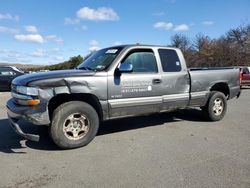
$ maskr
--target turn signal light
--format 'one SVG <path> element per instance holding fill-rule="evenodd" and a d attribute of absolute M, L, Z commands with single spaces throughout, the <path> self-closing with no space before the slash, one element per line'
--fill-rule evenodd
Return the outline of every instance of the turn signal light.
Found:
<path fill-rule="evenodd" d="M 41 101 L 37 99 L 33 99 L 31 100 L 27 100 L 27 105 L 32 106 L 38 105 L 40 102 Z"/>

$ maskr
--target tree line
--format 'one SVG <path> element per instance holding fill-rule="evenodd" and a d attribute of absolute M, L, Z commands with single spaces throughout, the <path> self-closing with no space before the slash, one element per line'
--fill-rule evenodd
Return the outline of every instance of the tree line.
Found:
<path fill-rule="evenodd" d="M 207 67 L 242 66 L 250 66 L 250 25 L 248 24 L 246 25 L 242 25 L 236 28 L 231 29 L 222 36 L 216 39 L 213 39 L 208 36 L 201 34 L 197 34 L 193 40 L 192 40 L 186 36 L 181 34 L 177 34 L 171 37 L 171 41 L 170 46 L 179 48 L 183 51 L 188 67 Z"/>
<path fill-rule="evenodd" d="M 180 48 L 184 54 L 188 67 L 213 67 L 236 66 L 250 66 L 250 24 L 242 25 L 236 28 L 231 29 L 219 38 L 213 39 L 208 36 L 204 35 L 200 33 L 196 35 L 194 39 L 191 39 L 185 35 L 181 34 L 176 34 L 171 37 L 170 43 L 168 46 Z M 42 67 L 29 69 L 29 70 L 36 71 L 40 69 L 51 70 L 72 69 L 76 67 L 92 54 L 88 54 L 88 55 L 84 57 L 80 55 L 71 57 L 70 59 L 61 63 Z"/>
<path fill-rule="evenodd" d="M 52 71 L 53 70 L 58 70 L 69 69 L 73 69 L 77 67 L 80 63 L 82 63 L 87 56 L 85 57 L 81 57 L 83 56 L 80 55 L 76 56 L 70 57 L 70 59 L 61 63 L 50 65 L 37 67 L 27 68 L 23 70 L 31 71 L 48 70 Z"/>

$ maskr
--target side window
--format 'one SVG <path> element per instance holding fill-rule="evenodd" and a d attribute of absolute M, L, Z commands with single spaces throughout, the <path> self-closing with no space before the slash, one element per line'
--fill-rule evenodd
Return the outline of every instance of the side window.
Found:
<path fill-rule="evenodd" d="M 164 72 L 177 72 L 181 71 L 181 64 L 178 56 L 175 50 L 161 49 L 158 50 L 160 56 L 162 67 Z"/>
<path fill-rule="evenodd" d="M 249 74 L 249 69 L 247 68 L 243 68 L 243 74 Z"/>
<path fill-rule="evenodd" d="M 0 71 L 0 75 L 3 76 L 8 76 L 15 75 L 15 72 L 9 71 Z"/>
<path fill-rule="evenodd" d="M 144 50 L 136 50 L 129 53 L 122 62 L 122 63 L 131 64 L 133 65 L 133 72 L 140 73 L 154 73 L 158 72 L 157 64 L 156 59 L 152 50 L 146 50 L 142 49 Z"/>

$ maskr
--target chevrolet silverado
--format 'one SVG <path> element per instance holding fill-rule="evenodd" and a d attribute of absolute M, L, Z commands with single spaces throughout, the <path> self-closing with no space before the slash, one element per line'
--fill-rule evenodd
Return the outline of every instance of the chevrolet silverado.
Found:
<path fill-rule="evenodd" d="M 13 80 L 12 85 L 12 97 L 7 103 L 7 111 L 10 123 L 16 132 L 26 138 L 35 141 L 39 141 L 39 136 L 34 134 L 24 133 L 18 124 L 18 120 L 22 118 L 33 123 L 35 125 L 47 125 L 52 139 L 59 147 L 66 149 L 79 147 L 87 145 L 96 135 L 99 127 L 99 123 L 103 121 L 118 118 L 170 111 L 191 107 L 200 107 L 204 112 L 209 120 L 214 121 L 221 120 L 225 115 L 227 108 L 227 100 L 240 96 L 240 73 L 238 68 L 187 69 L 186 63 L 181 50 L 174 48 L 160 46 L 144 45 L 120 45 L 99 50 L 89 57 L 74 70 L 64 70 L 30 74 L 21 76 Z"/>

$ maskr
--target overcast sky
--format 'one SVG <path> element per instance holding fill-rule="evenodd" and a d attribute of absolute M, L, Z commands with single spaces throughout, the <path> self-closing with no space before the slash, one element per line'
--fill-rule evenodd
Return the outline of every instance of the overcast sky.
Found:
<path fill-rule="evenodd" d="M 250 23 L 250 0 L 153 0 L 70 0 L 39 0 L 0 0 L 0 62 L 15 63 L 42 64 L 52 64 L 68 60 L 70 56 L 80 55 L 85 56 L 89 51 L 113 45 L 134 43 L 155 44 L 165 45 L 169 44 L 171 36 L 177 33 L 182 33 L 193 39 L 197 33 L 202 33 L 213 38 L 219 37 L 231 28 L 244 24 Z"/>

